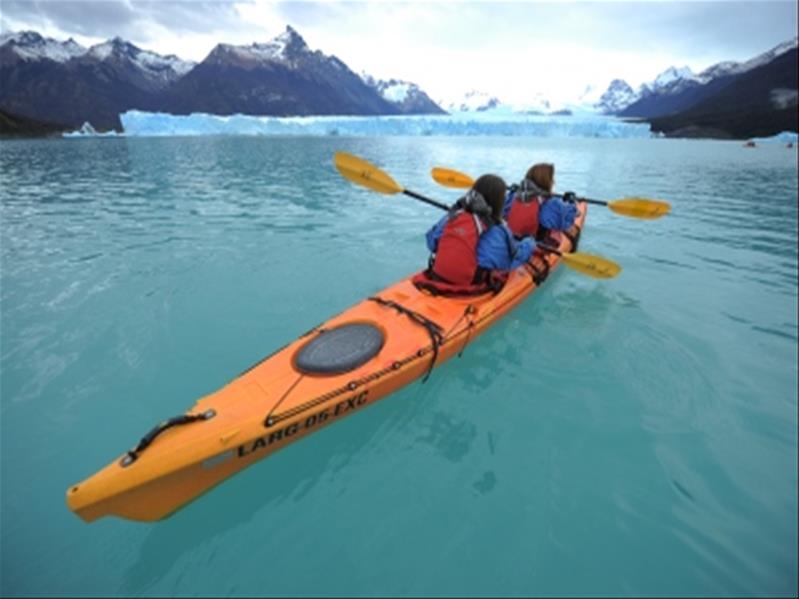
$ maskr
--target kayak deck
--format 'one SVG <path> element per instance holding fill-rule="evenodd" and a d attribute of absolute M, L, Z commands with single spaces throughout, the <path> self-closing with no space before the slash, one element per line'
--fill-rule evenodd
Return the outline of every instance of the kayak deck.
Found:
<path fill-rule="evenodd" d="M 525 299 L 560 261 L 556 254 L 537 255 L 510 274 L 506 284 L 498 294 L 456 298 L 436 296 L 418 290 L 408 277 L 338 314 L 262 360 L 217 391 L 198 400 L 188 413 L 193 422 L 162 423 L 163 430 L 151 430 L 149 441 L 137 451 L 127 453 L 87 479 L 67 489 L 67 506 L 88 523 L 107 514 L 142 521 L 160 520 L 235 473 L 279 449 L 411 383 L 462 350 L 469 343 Z M 360 323 L 382 332 L 382 345 L 370 359 L 346 372 L 313 374 L 297 367 L 296 358 L 308 344 L 338 327 Z M 582 229 L 587 209 L 582 202 L 576 224 Z M 571 251 L 571 241 L 561 235 L 559 250 Z"/>

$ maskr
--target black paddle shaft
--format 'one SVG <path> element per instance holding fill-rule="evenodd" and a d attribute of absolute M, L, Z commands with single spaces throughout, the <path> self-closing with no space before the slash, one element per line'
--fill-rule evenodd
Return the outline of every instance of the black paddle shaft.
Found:
<path fill-rule="evenodd" d="M 443 210 L 448 211 L 450 207 L 445 204 L 439 202 L 422 195 L 406 189 L 403 189 L 402 193 L 409 196 L 433 206 L 434 206 Z"/>

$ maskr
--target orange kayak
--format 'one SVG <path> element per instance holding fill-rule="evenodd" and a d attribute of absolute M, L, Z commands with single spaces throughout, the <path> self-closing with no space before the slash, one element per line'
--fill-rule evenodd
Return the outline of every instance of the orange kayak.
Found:
<path fill-rule="evenodd" d="M 528 263 L 513 271 L 500 293 L 460 298 L 433 296 L 414 287 L 410 276 L 340 313 L 254 365 L 221 389 L 198 400 L 186 414 L 160 423 L 136 446 L 87 479 L 70 487 L 65 495 L 68 507 L 88 523 L 107 515 L 148 522 L 164 518 L 234 474 L 291 443 L 365 407 L 420 378 L 455 355 L 534 292 L 561 260 L 555 253 L 536 254 Z M 577 225 L 582 228 L 588 205 L 580 202 Z M 559 250 L 571 252 L 571 241 L 561 235 Z"/>

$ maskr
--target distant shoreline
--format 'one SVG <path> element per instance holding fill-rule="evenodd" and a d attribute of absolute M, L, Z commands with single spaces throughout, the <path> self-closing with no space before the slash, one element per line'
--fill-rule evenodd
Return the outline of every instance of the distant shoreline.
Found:
<path fill-rule="evenodd" d="M 73 130 L 73 127 L 40 121 L 28 118 L 17 116 L 0 109 L 0 139 L 38 138 L 59 137 L 64 133 Z"/>

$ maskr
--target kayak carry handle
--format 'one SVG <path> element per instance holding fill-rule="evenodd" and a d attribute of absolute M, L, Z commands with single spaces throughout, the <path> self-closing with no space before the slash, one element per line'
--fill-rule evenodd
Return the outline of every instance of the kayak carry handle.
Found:
<path fill-rule="evenodd" d="M 191 423 L 200 420 L 208 420 L 214 417 L 216 414 L 215 410 L 210 409 L 200 414 L 186 415 L 178 416 L 162 422 L 151 430 L 143 437 L 135 448 L 127 452 L 125 456 L 120 461 L 120 466 L 125 467 L 129 466 L 135 462 L 139 456 L 155 439 L 160 434 L 172 427 Z"/>

